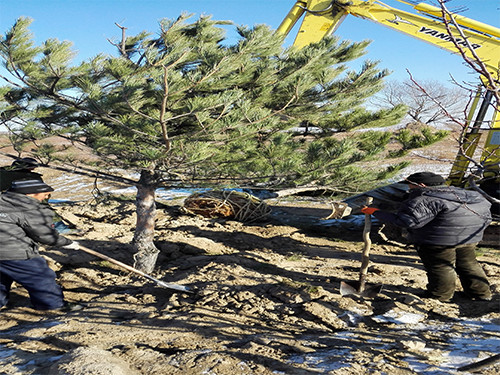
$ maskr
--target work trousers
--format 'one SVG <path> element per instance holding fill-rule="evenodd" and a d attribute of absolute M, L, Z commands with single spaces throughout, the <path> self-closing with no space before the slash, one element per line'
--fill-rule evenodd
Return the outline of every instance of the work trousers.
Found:
<path fill-rule="evenodd" d="M 7 304 L 12 283 L 15 282 L 21 285 L 28 291 L 33 307 L 38 310 L 48 310 L 62 308 L 64 304 L 63 291 L 56 282 L 56 274 L 47 264 L 46 260 L 40 257 L 23 260 L 8 260 L 0 261 L 0 307 Z"/>
<path fill-rule="evenodd" d="M 491 294 L 490 287 L 485 272 L 477 261 L 475 252 L 476 244 L 466 244 L 452 247 L 424 245 L 416 245 L 417 251 L 422 261 L 426 271 L 428 279 L 427 290 L 431 297 L 437 298 L 442 301 L 449 301 L 453 296 L 455 291 L 457 274 L 465 293 L 471 298 L 484 299 L 491 299 Z"/>

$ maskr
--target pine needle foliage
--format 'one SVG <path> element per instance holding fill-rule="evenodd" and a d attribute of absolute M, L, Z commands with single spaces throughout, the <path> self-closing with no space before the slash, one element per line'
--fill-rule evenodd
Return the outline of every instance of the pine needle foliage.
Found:
<path fill-rule="evenodd" d="M 401 145 L 400 149 L 396 151 L 391 151 L 389 154 L 390 157 L 399 157 L 404 156 L 408 154 L 409 150 L 414 149 L 421 148 L 425 147 L 445 138 L 450 132 L 445 130 L 441 130 L 433 131 L 431 127 L 427 126 L 423 126 L 418 132 L 413 132 L 407 129 L 401 129 L 397 134 L 395 138 Z"/>
<path fill-rule="evenodd" d="M 70 43 L 51 39 L 36 47 L 29 29 L 31 19 L 21 18 L 1 37 L 0 56 L 7 71 L 9 85 L 0 90 L 0 99 L 5 115 L 2 119 L 18 142 L 37 141 L 56 135 L 86 146 L 100 156 L 103 168 L 118 167 L 128 170 L 147 171 L 154 177 L 149 183 L 221 184 L 242 183 L 264 186 L 291 186 L 303 184 L 329 184 L 359 187 L 360 182 L 373 182 L 382 171 L 369 172 L 357 167 L 360 162 L 372 159 L 384 149 L 391 137 L 385 132 L 361 132 L 338 138 L 339 134 L 359 129 L 390 126 L 399 122 L 406 110 L 403 105 L 372 112 L 364 107 L 366 100 L 381 89 L 388 71 L 378 68 L 378 62 L 366 61 L 359 71 L 348 71 L 345 64 L 364 55 L 368 42 L 352 43 L 330 37 L 300 50 L 283 47 L 283 38 L 266 26 L 236 27 L 240 39 L 232 45 L 225 44 L 225 26 L 231 23 L 203 16 L 192 22 L 186 13 L 175 19 L 161 20 L 158 33 L 142 32 L 125 38 L 116 44 L 117 55 L 100 54 L 77 65 L 71 64 L 75 54 Z M 38 151 L 47 160 L 61 158 L 56 149 L 46 145 Z M 293 129 L 304 124 L 319 130 L 313 135 L 296 134 Z M 417 140 L 401 135 L 401 141 L 416 144 Z"/>

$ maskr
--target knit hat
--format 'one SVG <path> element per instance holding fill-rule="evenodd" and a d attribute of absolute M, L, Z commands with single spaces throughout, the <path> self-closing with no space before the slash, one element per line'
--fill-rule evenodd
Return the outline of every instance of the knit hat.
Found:
<path fill-rule="evenodd" d="M 8 191 L 23 194 L 33 194 L 47 192 L 51 192 L 55 190 L 52 187 L 44 183 L 42 180 L 33 179 L 31 180 L 17 180 L 12 182 L 11 186 Z"/>
<path fill-rule="evenodd" d="M 28 157 L 24 157 L 26 158 L 19 158 L 13 161 L 11 165 L 12 168 L 17 170 L 18 169 L 32 169 L 36 168 L 40 166 L 36 159 Z"/>
<path fill-rule="evenodd" d="M 409 175 L 402 183 L 413 184 L 417 185 L 418 184 L 423 184 L 427 186 L 437 186 L 445 184 L 445 179 L 441 176 L 437 174 L 430 172 L 420 172 Z"/>

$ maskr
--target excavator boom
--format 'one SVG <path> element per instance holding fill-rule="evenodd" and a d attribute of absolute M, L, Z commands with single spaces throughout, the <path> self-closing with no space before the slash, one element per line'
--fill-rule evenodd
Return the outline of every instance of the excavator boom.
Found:
<path fill-rule="evenodd" d="M 299 19 L 305 15 L 293 45 L 299 48 L 318 41 L 334 32 L 348 15 L 366 19 L 416 38 L 453 53 L 460 54 L 460 49 L 470 58 L 478 58 L 487 65 L 489 71 L 498 81 L 499 75 L 500 53 L 500 29 L 463 16 L 454 15 L 453 19 L 460 27 L 460 31 L 455 27 L 453 21 L 448 18 L 446 24 L 443 20 L 441 9 L 424 3 L 413 5 L 414 9 L 423 14 L 415 14 L 394 8 L 375 0 L 298 0 L 278 28 L 278 32 L 288 34 Z"/>

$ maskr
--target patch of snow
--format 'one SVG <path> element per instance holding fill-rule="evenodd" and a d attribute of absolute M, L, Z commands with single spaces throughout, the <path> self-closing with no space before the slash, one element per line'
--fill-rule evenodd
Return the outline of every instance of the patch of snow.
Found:
<path fill-rule="evenodd" d="M 431 321 L 424 321 L 425 317 L 419 314 L 391 312 L 375 317 L 382 323 L 395 323 L 401 326 L 401 329 L 397 329 L 401 336 L 415 336 L 420 332 L 436 332 L 443 338 L 448 338 L 448 342 L 444 344 L 440 342 L 436 344 L 430 340 L 426 342 L 425 348 L 419 349 L 420 355 L 409 355 L 403 359 L 408 363 L 409 368 L 419 374 L 430 375 L 456 374 L 459 367 L 472 363 L 477 362 L 485 357 L 485 353 L 500 353 L 500 340 L 495 333 L 500 332 L 500 326 L 489 320 L 472 320 L 460 319 L 454 322 L 446 323 Z M 330 344 L 328 349 L 318 350 L 313 353 L 289 356 L 289 362 L 306 365 L 309 370 L 324 373 L 338 369 L 351 367 L 349 360 L 353 358 L 350 353 L 358 348 L 354 342 L 365 340 L 373 350 L 386 350 L 393 344 L 376 337 L 367 341 L 354 332 L 350 331 L 341 331 L 327 338 L 336 341 L 334 350 Z M 432 362 L 426 359 L 426 355 L 432 358 Z M 317 337 L 318 344 L 323 338 Z M 457 324 L 462 328 L 457 332 Z M 352 314 L 354 320 L 356 314 Z"/>
<path fill-rule="evenodd" d="M 25 351 L 16 349 L 14 350 L 6 348 L 4 345 L 0 345 L 0 364 L 10 363 L 14 367 L 21 372 L 15 372 L 20 374 L 24 373 L 24 369 L 29 366 L 33 365 L 35 362 L 31 360 L 21 365 L 12 360 L 12 359 L 20 356 Z M 39 323 L 34 323 L 22 325 L 18 327 L 12 328 L 2 332 L 0 332 L 0 336 L 22 336 L 28 331 L 35 328 L 48 328 L 64 323 L 56 320 L 54 321 L 50 321 Z M 44 337 L 42 332 L 41 336 L 37 336 L 29 335 L 31 336 L 25 340 L 32 340 L 36 341 Z M 54 356 L 49 360 L 53 361 L 57 360 L 62 356 Z"/>
<path fill-rule="evenodd" d="M 361 315 L 350 311 L 347 311 L 340 315 L 339 314 L 339 318 L 340 318 L 347 321 L 350 326 L 356 326 L 363 318 L 364 320 L 364 316 Z M 348 319 L 343 319 L 346 318 Z"/>
<path fill-rule="evenodd" d="M 500 332 L 500 326 L 489 320 L 469 320 L 461 319 L 459 323 L 461 328 L 460 332 L 456 331 L 456 323 L 441 325 L 439 330 L 443 336 L 449 338 L 448 345 L 444 348 L 439 348 L 442 353 L 441 363 L 438 365 L 431 365 L 423 363 L 419 358 L 411 356 L 405 358 L 411 369 L 421 374 L 428 375 L 451 374 L 455 374 L 459 367 L 481 360 L 480 355 L 485 352 L 494 353 L 500 352 L 500 338 L 495 335 L 488 335 L 491 331 L 496 332 Z M 427 331 L 435 328 L 433 324 L 426 324 Z M 429 347 L 424 351 L 433 351 L 432 343 L 429 343 Z"/>
<path fill-rule="evenodd" d="M 340 350 L 337 348 L 325 351 L 319 350 L 313 353 L 309 353 L 304 355 L 296 355 L 289 358 L 289 362 L 294 363 L 307 365 L 309 369 L 316 369 L 320 370 L 324 373 L 335 370 L 351 366 L 347 363 L 343 363 L 343 359 L 352 358 L 350 354 L 350 349 L 346 349 Z"/>
<path fill-rule="evenodd" d="M 425 315 L 391 310 L 382 315 L 378 315 L 371 318 L 376 322 L 381 323 L 411 324 L 417 324 L 425 319 Z"/>
<path fill-rule="evenodd" d="M 197 193 L 205 191 L 210 189 L 181 189 L 183 188 L 171 189 L 160 188 L 156 190 L 156 195 L 158 199 L 166 200 L 170 200 L 183 197 L 186 197 L 194 193 Z"/>

